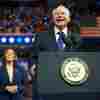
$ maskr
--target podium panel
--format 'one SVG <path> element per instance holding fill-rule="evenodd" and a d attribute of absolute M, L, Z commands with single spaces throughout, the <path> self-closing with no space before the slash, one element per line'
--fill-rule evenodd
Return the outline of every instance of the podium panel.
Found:
<path fill-rule="evenodd" d="M 40 94 L 54 94 L 71 93 L 83 93 L 87 92 L 94 93 L 100 92 L 100 63 L 99 59 L 100 55 L 99 52 L 97 55 L 96 52 L 42 52 L 41 54 L 40 52 L 39 58 L 39 62 L 40 66 L 38 70 L 38 86 L 39 86 L 38 90 Z M 89 71 L 89 75 L 87 80 L 83 84 L 74 86 L 71 86 L 61 78 L 60 70 L 62 65 L 63 61 L 68 58 L 72 58 L 70 57 L 74 58 L 72 57 L 77 57 L 84 60 L 88 66 Z"/>

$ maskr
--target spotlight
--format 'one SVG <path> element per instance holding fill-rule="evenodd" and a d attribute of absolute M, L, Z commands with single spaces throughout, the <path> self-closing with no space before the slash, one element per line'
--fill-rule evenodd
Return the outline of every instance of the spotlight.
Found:
<path fill-rule="evenodd" d="M 30 41 L 31 41 L 29 37 L 25 37 L 24 40 L 25 43 L 30 43 Z"/>
<path fill-rule="evenodd" d="M 17 43 L 22 43 L 23 41 L 22 37 L 17 37 L 16 40 Z"/>
<path fill-rule="evenodd" d="M 9 39 L 9 43 L 14 43 L 15 42 L 15 38 L 13 37 L 9 37 L 8 41 Z"/>
<path fill-rule="evenodd" d="M 6 43 L 7 42 L 7 38 L 6 37 L 2 37 L 1 40 L 2 43 Z"/>

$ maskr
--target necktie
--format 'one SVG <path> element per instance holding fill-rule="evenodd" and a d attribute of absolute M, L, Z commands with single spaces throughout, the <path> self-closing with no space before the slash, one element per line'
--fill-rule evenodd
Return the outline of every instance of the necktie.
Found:
<path fill-rule="evenodd" d="M 64 48 L 63 35 L 65 33 L 61 32 L 56 33 L 60 36 L 59 37 L 57 41 L 57 44 L 59 49 L 63 49 Z"/>

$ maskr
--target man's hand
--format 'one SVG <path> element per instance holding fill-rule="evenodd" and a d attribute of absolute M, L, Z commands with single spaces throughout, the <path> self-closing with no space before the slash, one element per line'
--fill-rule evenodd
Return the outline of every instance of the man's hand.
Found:
<path fill-rule="evenodd" d="M 11 85 L 13 86 L 6 86 L 6 88 L 5 88 L 8 92 L 12 93 L 16 93 L 17 91 L 17 86 L 15 85 Z"/>
<path fill-rule="evenodd" d="M 36 73 L 36 70 L 35 70 L 37 66 L 35 65 L 37 64 L 33 64 L 30 69 L 30 74 L 31 72 L 32 77 L 34 77 Z"/>

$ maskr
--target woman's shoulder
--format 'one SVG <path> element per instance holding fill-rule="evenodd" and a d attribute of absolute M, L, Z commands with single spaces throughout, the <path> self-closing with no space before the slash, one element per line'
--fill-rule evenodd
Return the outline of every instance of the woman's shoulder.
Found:
<path fill-rule="evenodd" d="M 24 64 L 22 64 L 18 62 L 16 62 L 16 69 L 22 72 L 26 71 L 25 70 L 25 68 Z"/>

